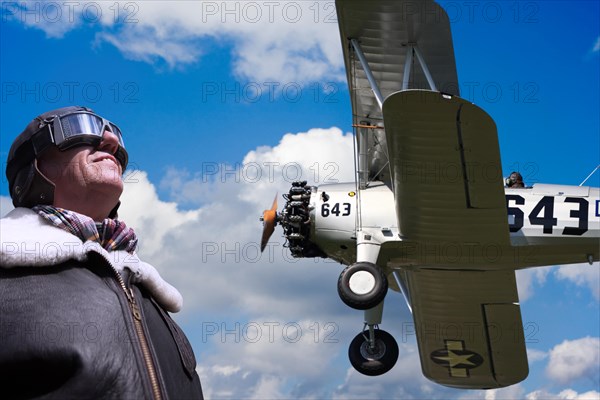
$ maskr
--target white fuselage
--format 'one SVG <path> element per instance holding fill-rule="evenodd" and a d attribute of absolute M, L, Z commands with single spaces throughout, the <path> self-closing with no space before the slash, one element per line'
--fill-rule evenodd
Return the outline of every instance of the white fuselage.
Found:
<path fill-rule="evenodd" d="M 479 268 L 521 268 L 543 265 L 586 262 L 591 258 L 598 261 L 600 238 L 600 190 L 596 188 L 563 185 L 537 184 L 529 188 L 505 189 L 511 247 L 490 245 L 441 243 L 411 243 L 409 239 L 401 238 L 398 226 L 393 192 L 383 183 L 373 181 L 367 189 L 357 190 L 355 183 L 345 183 L 319 186 L 311 197 L 311 240 L 316 244 L 331 258 L 349 266 L 356 261 L 357 235 L 367 232 L 382 247 L 378 263 L 383 267 L 402 267 L 435 266 L 451 268 L 461 268 L 467 266 Z"/>

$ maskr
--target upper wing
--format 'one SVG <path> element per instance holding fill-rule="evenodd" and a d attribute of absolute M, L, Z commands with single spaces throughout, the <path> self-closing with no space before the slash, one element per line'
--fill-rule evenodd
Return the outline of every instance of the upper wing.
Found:
<path fill-rule="evenodd" d="M 406 88 L 430 88 L 423 69 L 417 56 L 413 56 L 415 47 L 418 50 L 432 77 L 438 90 L 455 95 L 459 95 L 458 82 L 449 20 L 445 11 L 436 3 L 430 0 L 418 1 L 389 1 L 337 0 L 336 5 L 345 63 L 352 104 L 354 124 L 375 125 L 383 122 L 382 111 L 376 100 L 362 64 L 349 40 L 356 39 L 359 44 L 383 98 L 403 88 L 405 71 L 410 72 L 406 78 Z M 368 136 L 368 141 L 359 142 L 359 146 L 363 145 L 366 157 L 359 159 L 359 170 L 368 171 L 369 181 L 377 178 L 389 184 L 389 176 L 381 176 L 386 174 L 387 154 L 385 134 L 382 130 L 372 130 Z"/>
<path fill-rule="evenodd" d="M 421 269 L 415 271 L 402 271 L 411 302 L 422 369 L 425 376 L 438 383 L 453 387 L 485 389 L 512 385 L 526 378 L 528 374 L 528 366 L 514 271 L 457 271 Z"/>
<path fill-rule="evenodd" d="M 458 82 L 449 19 L 443 8 L 433 1 L 391 1 L 337 0 L 336 4 L 340 33 L 342 41 L 347 78 L 351 91 L 353 112 L 360 118 L 381 118 L 381 110 L 375 100 L 363 68 L 349 43 L 349 39 L 357 39 L 384 98 L 390 94 L 402 89 L 406 59 L 410 44 L 419 48 L 439 91 L 459 96 Z M 415 57 L 410 67 L 409 88 L 418 89 L 430 89 L 423 70 Z"/>
<path fill-rule="evenodd" d="M 495 124 L 485 111 L 462 99 L 430 91 L 413 90 L 394 93 L 385 99 L 383 110 L 400 234 L 406 240 L 419 243 L 493 244 L 500 246 L 510 246 L 508 220 L 503 187 L 499 148 Z"/>

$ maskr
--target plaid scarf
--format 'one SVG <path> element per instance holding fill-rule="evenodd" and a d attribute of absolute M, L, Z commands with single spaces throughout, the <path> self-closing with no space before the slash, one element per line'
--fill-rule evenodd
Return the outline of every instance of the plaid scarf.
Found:
<path fill-rule="evenodd" d="M 42 217 L 50 222 L 54 225 L 71 233 L 79 238 L 84 242 L 89 240 L 98 242 L 106 251 L 123 250 L 132 253 L 136 250 L 138 241 L 133 229 L 126 226 L 125 223 L 115 219 L 106 219 L 100 223 L 95 222 L 92 218 L 72 211 L 52 206 L 44 205 L 33 206 L 32 210 L 36 212 Z"/>

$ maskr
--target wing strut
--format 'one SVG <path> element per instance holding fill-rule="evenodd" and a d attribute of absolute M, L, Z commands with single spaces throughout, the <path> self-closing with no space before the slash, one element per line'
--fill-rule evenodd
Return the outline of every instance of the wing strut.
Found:
<path fill-rule="evenodd" d="M 383 97 L 378 86 L 363 52 L 356 38 L 350 39 L 350 41 L 357 55 L 365 73 L 380 109 L 382 108 L 383 101 Z"/>
<path fill-rule="evenodd" d="M 429 69 L 420 50 L 416 44 L 409 44 L 407 47 L 407 51 L 403 76 L 402 90 L 407 90 L 409 85 L 409 81 L 413 59 L 413 55 L 415 55 L 420 65 L 429 85 L 431 90 L 438 91 Z M 383 100 L 383 96 L 381 92 L 366 58 L 357 39 L 353 37 L 350 41 L 356 53 L 370 85 L 380 109 L 382 108 Z"/>
<path fill-rule="evenodd" d="M 403 73 L 403 77 L 402 90 L 407 90 L 408 88 L 410 75 L 413 59 L 413 46 L 409 46 L 406 56 L 405 65 Z"/>
<path fill-rule="evenodd" d="M 403 75 L 403 79 L 402 90 L 407 90 L 408 88 L 410 75 L 413 58 L 413 54 L 416 55 L 418 61 L 427 80 L 431 90 L 437 91 L 437 88 L 428 67 L 420 50 L 417 45 L 409 44 L 407 47 L 407 52 L 404 70 Z"/>
<path fill-rule="evenodd" d="M 361 190 L 366 188 L 368 179 L 368 139 L 368 135 L 367 120 L 362 127 L 357 128 L 358 132 L 359 144 L 359 160 L 358 164 L 359 168 L 358 170 L 359 178 L 359 189 Z"/>

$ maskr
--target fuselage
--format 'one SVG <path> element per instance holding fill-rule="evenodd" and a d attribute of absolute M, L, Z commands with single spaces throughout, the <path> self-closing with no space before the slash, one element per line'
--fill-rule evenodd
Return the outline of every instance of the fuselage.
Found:
<path fill-rule="evenodd" d="M 308 203 L 310 211 L 310 234 L 307 240 L 320 249 L 325 256 L 349 265 L 356 261 L 356 238 L 359 231 L 367 232 L 382 246 L 378 264 L 384 267 L 416 267 L 517 269 L 535 266 L 572 263 L 581 263 L 599 259 L 600 219 L 600 192 L 599 188 L 545 184 L 536 184 L 530 188 L 505 189 L 510 246 L 488 243 L 416 243 L 407 238 L 403 238 L 398 226 L 393 191 L 381 182 L 372 182 L 366 189 L 357 190 L 355 183 L 342 183 L 313 187 Z"/>

